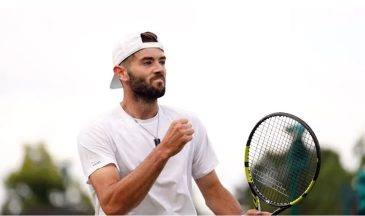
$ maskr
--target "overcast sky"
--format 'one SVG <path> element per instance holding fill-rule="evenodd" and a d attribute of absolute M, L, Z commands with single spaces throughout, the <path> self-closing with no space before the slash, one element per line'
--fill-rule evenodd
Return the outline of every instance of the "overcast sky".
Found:
<path fill-rule="evenodd" d="M 235 186 L 246 184 L 243 172 L 243 149 L 250 130 L 259 119 L 269 113 L 279 111 L 292 113 L 304 119 L 316 133 L 322 148 L 332 148 L 341 154 L 341 159 L 347 168 L 354 169 L 357 164 L 352 157 L 352 147 L 365 130 L 365 102 L 364 98 L 365 66 L 365 1 L 219 1 L 84 1 L 0 1 L 0 139 L 1 147 L 0 180 L 20 165 L 23 143 L 46 142 L 49 150 L 59 161 L 67 159 L 73 163 L 73 174 L 81 180 L 81 169 L 76 148 L 76 137 L 81 127 L 99 115 L 117 106 L 122 97 L 122 90 L 109 90 L 108 86 L 112 76 L 112 47 L 124 34 L 138 30 L 157 32 L 164 45 L 167 58 L 167 94 L 160 100 L 161 104 L 177 107 L 194 112 L 204 122 L 220 161 L 217 171 L 223 183 L 232 191 Z M 4 198 L 4 190 L 0 189 L 0 203 Z"/>

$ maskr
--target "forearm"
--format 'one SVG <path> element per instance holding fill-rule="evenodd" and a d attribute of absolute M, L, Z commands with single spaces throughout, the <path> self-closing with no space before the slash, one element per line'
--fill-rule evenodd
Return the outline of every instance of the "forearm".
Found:
<path fill-rule="evenodd" d="M 169 157 L 162 151 L 158 148 L 155 148 L 147 157 L 137 168 L 117 182 L 109 187 L 108 191 L 105 195 L 104 211 L 108 214 L 125 214 L 138 205 L 144 198 L 150 189 L 161 172 L 167 161 Z"/>
<path fill-rule="evenodd" d="M 120 179 L 119 174 L 114 165 L 110 167 L 106 166 L 94 172 L 89 178 L 95 190 L 102 208 L 106 214 L 125 214 L 138 205 L 145 197 L 161 172 L 169 158 L 179 153 L 186 143 L 192 140 L 192 135 L 194 131 L 189 123 L 187 119 L 180 119 L 172 122 L 165 136 L 162 141 L 140 164 L 140 165 L 127 175 Z"/>
<path fill-rule="evenodd" d="M 241 209 L 240 205 L 230 192 L 223 187 L 219 187 L 215 192 L 210 193 L 206 198 L 206 203 L 209 208 L 217 215 L 243 215 L 243 211 Z"/>

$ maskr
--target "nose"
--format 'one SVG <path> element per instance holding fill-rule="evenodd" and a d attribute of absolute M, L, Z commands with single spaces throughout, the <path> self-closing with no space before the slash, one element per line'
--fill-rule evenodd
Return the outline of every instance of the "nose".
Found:
<path fill-rule="evenodd" d="M 159 62 L 156 62 L 155 67 L 153 69 L 153 73 L 159 73 L 163 75 L 164 77 L 166 72 L 165 65 Z"/>

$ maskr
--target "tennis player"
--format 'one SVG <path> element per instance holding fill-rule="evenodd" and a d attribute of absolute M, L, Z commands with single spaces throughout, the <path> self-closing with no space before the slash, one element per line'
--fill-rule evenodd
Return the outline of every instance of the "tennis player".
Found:
<path fill-rule="evenodd" d="M 111 82 L 110 88 L 122 88 L 124 95 L 122 102 L 112 111 L 82 130 L 78 138 L 78 148 L 83 170 L 92 193 L 96 214 L 154 214 L 186 214 L 193 215 L 197 214 L 193 201 L 192 178 L 194 179 L 203 195 L 207 205 L 215 214 L 243 214 L 239 204 L 236 200 L 221 184 L 214 170 L 218 163 L 217 157 L 213 150 L 204 127 L 197 117 L 189 113 L 158 104 L 158 99 L 165 94 L 166 76 L 164 48 L 154 33 L 145 32 L 132 35 L 123 39 L 114 52 L 113 57 L 114 75 Z M 250 210 L 245 214 L 266 214 L 255 210 Z"/>

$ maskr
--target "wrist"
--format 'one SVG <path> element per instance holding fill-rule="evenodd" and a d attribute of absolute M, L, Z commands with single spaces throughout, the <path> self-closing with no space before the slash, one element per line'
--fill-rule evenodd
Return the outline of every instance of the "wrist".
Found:
<path fill-rule="evenodd" d="M 160 143 L 155 149 L 155 151 L 158 157 L 159 158 L 163 160 L 168 160 L 171 156 L 170 157 L 170 152 L 166 147 L 165 149 L 164 145 L 160 145 L 163 143 Z"/>

